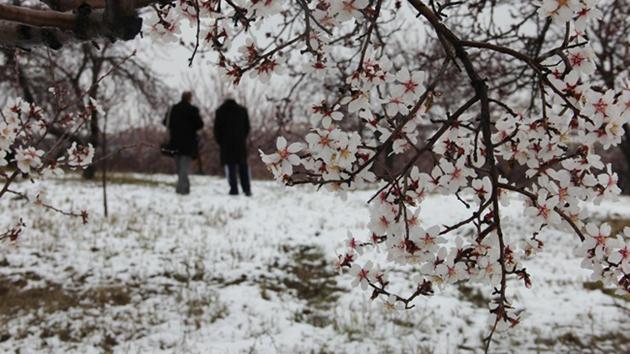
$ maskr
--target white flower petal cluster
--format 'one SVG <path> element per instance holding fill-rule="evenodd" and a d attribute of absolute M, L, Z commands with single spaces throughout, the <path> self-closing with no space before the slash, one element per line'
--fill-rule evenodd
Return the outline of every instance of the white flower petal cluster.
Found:
<path fill-rule="evenodd" d="M 583 9 L 587 10 L 587 12 L 594 7 L 595 3 L 594 1 L 572 0 L 543 0 L 538 3 L 539 8 L 538 13 L 541 17 L 550 17 L 557 24 L 562 25 L 579 16 Z M 580 20 L 587 22 L 588 18 Z"/>
<path fill-rule="evenodd" d="M 88 144 L 87 146 L 79 145 L 75 142 L 73 142 L 67 153 L 68 156 L 67 163 L 71 168 L 85 168 L 91 164 L 94 156 L 94 149 L 92 145 Z"/>
<path fill-rule="evenodd" d="M 36 170 L 42 166 L 42 162 L 41 158 L 45 152 L 32 147 L 20 147 L 16 149 L 15 158 L 17 165 L 18 169 L 23 173 L 28 174 Z"/>
<path fill-rule="evenodd" d="M 273 15 L 281 11 L 283 7 L 287 1 L 285 0 L 247 0 L 242 2 L 244 7 L 249 8 L 251 13 L 260 16 L 268 16 Z"/>
<path fill-rule="evenodd" d="M 267 155 L 260 151 L 261 157 L 264 162 L 272 172 L 277 179 L 282 179 L 293 174 L 293 167 L 299 165 L 301 161 L 297 153 L 304 148 L 301 143 L 294 143 L 287 146 L 287 140 L 283 137 L 278 137 L 276 144 L 277 150 L 275 153 Z"/>
<path fill-rule="evenodd" d="M 607 286 L 617 288 L 620 295 L 626 295 L 630 293 L 630 240 L 630 228 L 626 227 L 621 234 L 615 236 L 611 234 L 611 226 L 606 223 L 599 225 L 590 223 L 585 226 L 586 233 L 586 237 L 579 252 L 585 256 L 581 266 L 592 271 L 591 279 L 594 281 L 602 281 Z"/>
<path fill-rule="evenodd" d="M 43 109 L 34 104 L 30 104 L 19 98 L 10 101 L 0 109 L 0 172 L 4 177 L 4 190 L 21 196 L 25 199 L 37 205 L 68 215 L 82 217 L 85 222 L 87 218 L 86 211 L 80 214 L 62 211 L 49 204 L 47 190 L 39 188 L 34 192 L 21 185 L 17 187 L 11 186 L 12 182 L 20 178 L 26 178 L 37 187 L 38 182 L 46 178 L 62 176 L 64 168 L 86 168 L 91 162 L 95 153 L 92 146 L 80 146 L 75 143 L 67 150 L 67 156 L 63 156 L 56 159 L 52 156 L 57 155 L 57 148 L 65 143 L 66 135 L 62 136 L 53 144 L 46 140 L 50 128 L 54 125 L 58 129 L 64 129 L 69 133 L 74 132 L 89 120 L 93 113 L 102 113 L 102 108 L 96 100 L 92 100 L 79 111 L 74 113 L 66 112 L 57 113 L 53 118 L 45 116 Z M 13 229 L 0 231 L 1 237 L 15 240 L 23 231 L 26 224 L 21 219 Z M 56 96 L 57 92 L 51 88 L 50 93 Z"/>

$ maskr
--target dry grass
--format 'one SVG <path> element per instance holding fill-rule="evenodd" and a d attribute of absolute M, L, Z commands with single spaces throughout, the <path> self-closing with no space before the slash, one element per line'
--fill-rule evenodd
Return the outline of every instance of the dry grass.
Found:
<path fill-rule="evenodd" d="M 88 338 L 100 335 L 100 342 L 95 344 L 105 352 L 111 352 L 119 343 L 119 339 L 127 340 L 140 338 L 147 332 L 142 328 L 148 323 L 157 323 L 161 321 L 157 313 L 155 318 L 135 318 L 134 301 L 142 301 L 156 295 L 155 290 L 147 291 L 142 284 L 106 284 L 95 288 L 85 284 L 72 284 L 77 288 L 69 289 L 57 284 L 43 280 L 36 274 L 28 272 L 10 276 L 0 275 L 0 343 L 12 339 L 23 339 L 36 332 L 42 340 L 53 337 L 68 343 L 80 343 Z M 213 322 L 228 315 L 228 308 L 221 303 L 216 295 L 193 297 L 186 296 L 185 287 L 179 287 L 182 294 L 182 310 L 186 315 L 186 320 L 200 329 L 204 323 Z M 134 326 L 136 330 L 130 332 L 111 324 L 101 321 L 99 317 L 113 308 L 119 308 L 114 314 L 124 321 L 135 320 Z M 66 313 L 73 321 L 54 321 L 54 315 Z M 17 319 L 21 319 L 23 323 L 10 332 L 10 324 Z M 165 294 L 174 291 L 169 286 L 157 291 Z"/>
<path fill-rule="evenodd" d="M 330 310 L 334 307 L 341 292 L 346 290 L 338 285 L 336 280 L 337 274 L 332 271 L 332 267 L 326 261 L 325 255 L 320 248 L 313 246 L 301 246 L 294 248 L 282 246 L 283 253 L 288 253 L 291 263 L 284 265 L 269 265 L 269 272 L 274 275 L 273 269 L 279 269 L 285 275 L 277 278 L 263 277 L 260 282 L 261 297 L 269 299 L 268 290 L 280 293 L 287 293 L 305 302 L 306 306 L 299 312 L 295 313 L 294 318 L 295 322 L 305 322 L 317 327 L 324 327 L 331 324 Z"/>
<path fill-rule="evenodd" d="M 42 311 L 46 313 L 53 313 L 59 311 L 63 311 L 78 304 L 79 298 L 67 291 L 57 284 L 47 283 L 41 287 L 26 288 L 29 281 L 41 281 L 40 277 L 33 273 L 24 273 L 22 277 L 12 280 L 8 277 L 4 276 L 0 276 L 0 327 L 5 327 L 7 323 L 7 319 L 10 319 L 21 314 L 36 311 Z"/>
<path fill-rule="evenodd" d="M 570 331 L 562 332 L 558 329 L 554 337 L 539 337 L 535 339 L 536 348 L 532 348 L 535 352 L 546 353 L 556 352 L 567 353 L 590 353 L 594 354 L 615 353 L 630 353 L 630 337 L 625 331 L 611 332 L 598 335 L 586 336 L 579 336 Z"/>

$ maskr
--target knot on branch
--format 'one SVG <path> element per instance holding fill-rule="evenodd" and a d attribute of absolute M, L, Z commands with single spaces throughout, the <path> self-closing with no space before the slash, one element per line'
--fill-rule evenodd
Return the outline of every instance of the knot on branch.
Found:
<path fill-rule="evenodd" d="M 474 88 L 480 90 L 487 90 L 486 80 L 481 78 L 478 78 L 471 80 L 471 82 Z"/>
<path fill-rule="evenodd" d="M 74 32 L 78 38 L 83 39 L 88 39 L 89 35 L 90 21 L 90 15 L 92 12 L 92 7 L 84 3 L 77 8 L 77 12 L 75 28 Z"/>
<path fill-rule="evenodd" d="M 20 39 L 30 40 L 32 37 L 32 31 L 31 27 L 24 25 L 19 25 L 18 30 L 19 35 Z"/>
<path fill-rule="evenodd" d="M 57 11 L 61 11 L 62 10 L 61 5 L 59 0 L 48 0 L 50 1 L 46 1 L 46 4 L 53 10 Z"/>
<path fill-rule="evenodd" d="M 105 23 L 112 35 L 116 38 L 124 40 L 130 40 L 136 37 L 140 33 L 142 26 L 142 19 L 138 16 L 135 5 L 135 1 L 111 0 L 107 0 L 104 15 L 103 13 Z"/>
<path fill-rule="evenodd" d="M 118 19 L 114 28 L 116 37 L 125 40 L 130 40 L 135 38 L 140 32 L 142 28 L 143 20 L 138 16 L 125 16 Z"/>

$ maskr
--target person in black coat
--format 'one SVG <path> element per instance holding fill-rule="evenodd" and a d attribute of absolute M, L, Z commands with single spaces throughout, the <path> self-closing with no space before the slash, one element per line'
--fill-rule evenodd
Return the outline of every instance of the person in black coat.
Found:
<path fill-rule="evenodd" d="M 187 91 L 182 94 L 182 100 L 170 108 L 164 121 L 164 125 L 169 129 L 170 138 L 168 146 L 173 151 L 176 164 L 178 179 L 176 187 L 176 193 L 181 194 L 190 194 L 190 189 L 189 174 L 192 161 L 198 157 L 198 150 L 197 131 L 204 127 L 199 113 L 199 109 L 191 104 L 192 98 L 192 93 Z"/>
<path fill-rule="evenodd" d="M 220 147 L 220 154 L 221 164 L 225 167 L 230 187 L 229 195 L 238 195 L 237 174 L 240 180 L 243 191 L 247 196 L 251 196 L 250 175 L 247 160 L 247 137 L 250 131 L 250 126 L 249 117 L 246 108 L 240 105 L 234 99 L 228 99 L 217 109 L 214 126 L 214 135 L 216 140 Z"/>

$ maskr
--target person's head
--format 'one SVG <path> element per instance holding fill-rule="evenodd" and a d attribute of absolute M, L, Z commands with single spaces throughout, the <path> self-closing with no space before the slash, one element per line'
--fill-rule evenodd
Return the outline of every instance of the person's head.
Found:
<path fill-rule="evenodd" d="M 191 103 L 192 99 L 192 92 L 190 91 L 184 91 L 181 97 L 182 101 L 184 101 L 188 103 Z"/>
<path fill-rule="evenodd" d="M 224 103 L 231 102 L 231 103 L 235 103 L 236 101 L 235 99 L 236 95 L 232 90 L 228 90 L 224 93 L 223 98 L 224 96 Z"/>
<path fill-rule="evenodd" d="M 230 91 L 228 91 L 224 93 L 223 97 L 223 101 L 222 106 L 233 106 L 237 105 L 234 93 Z"/>

